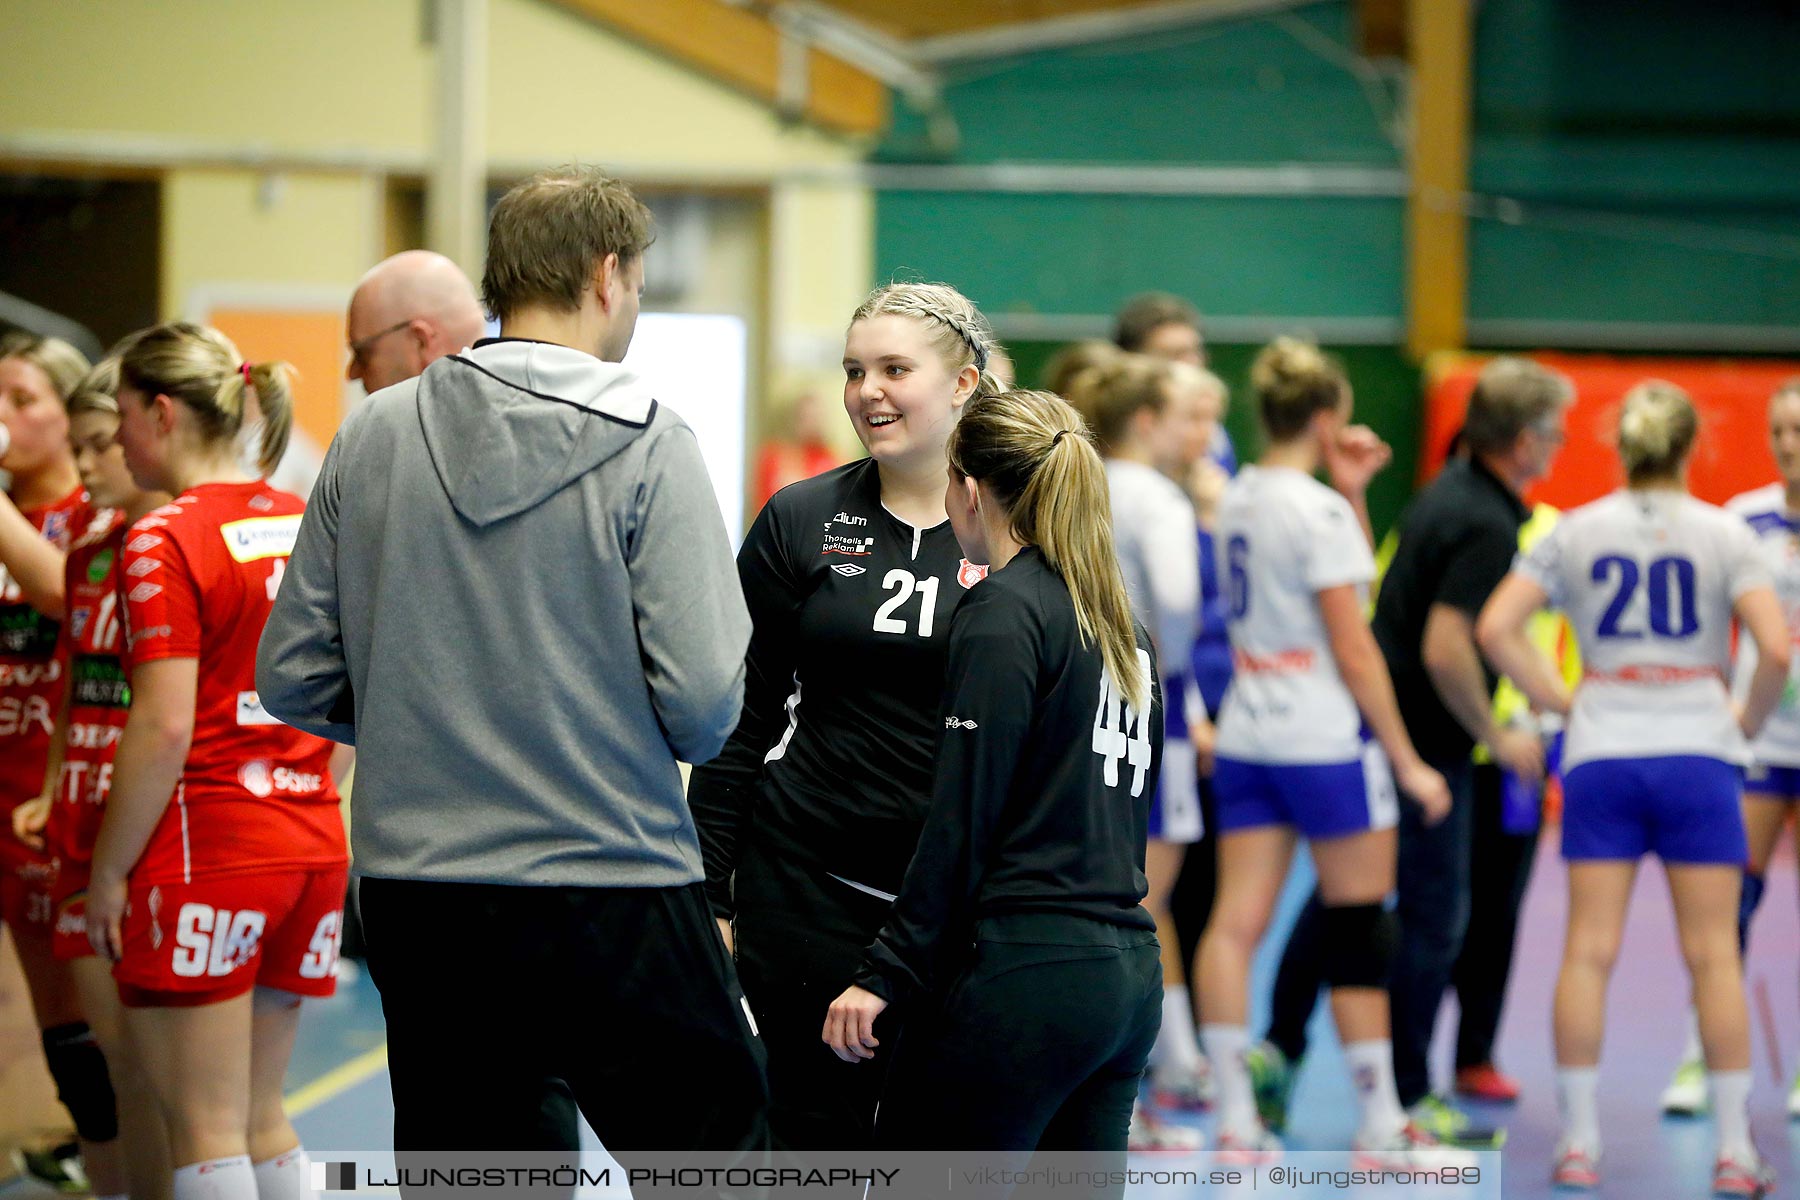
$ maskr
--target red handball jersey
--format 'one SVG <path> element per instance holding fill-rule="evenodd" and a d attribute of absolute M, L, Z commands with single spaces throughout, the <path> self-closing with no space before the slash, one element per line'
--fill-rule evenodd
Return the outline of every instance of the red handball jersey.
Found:
<path fill-rule="evenodd" d="M 33 609 L 5 568 L 0 565 L 0 812 L 8 823 L 0 840 L 0 866 L 13 867 L 41 856 L 10 836 L 10 814 L 18 804 L 40 795 L 44 787 L 50 740 L 64 685 L 64 666 L 57 654 L 59 623 Z M 87 533 L 98 517 L 83 489 L 78 489 L 56 502 L 23 514 L 58 548 L 65 550 Z M 109 510 L 97 519 L 111 521 L 117 517 Z"/>
<path fill-rule="evenodd" d="M 62 767 L 45 833 L 48 852 L 65 868 L 83 869 L 90 861 L 102 817 L 115 751 L 128 712 L 129 690 L 122 662 L 124 620 L 121 565 L 125 528 L 122 518 L 98 524 L 70 550 L 66 571 L 66 619 L 63 626 L 61 658 L 67 673 L 69 712 Z"/>
<path fill-rule="evenodd" d="M 128 669 L 159 659 L 196 658 L 198 685 L 192 745 L 174 796 L 130 878 L 135 885 L 184 882 L 203 877 L 343 864 L 348 858 L 337 790 L 327 772 L 331 743 L 282 724 L 263 710 L 254 686 L 256 649 L 299 528 L 303 501 L 259 482 L 201 484 L 132 525 L 125 536 L 121 565 L 126 600 Z"/>

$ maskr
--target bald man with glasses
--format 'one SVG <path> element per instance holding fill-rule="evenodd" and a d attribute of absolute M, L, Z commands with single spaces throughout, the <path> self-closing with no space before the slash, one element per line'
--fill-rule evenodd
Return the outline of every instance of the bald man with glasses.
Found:
<path fill-rule="evenodd" d="M 408 250 L 381 261 L 362 278 L 352 296 L 346 318 L 346 333 L 350 357 L 345 377 L 359 382 L 369 394 L 421 374 L 432 361 L 472 345 L 485 331 L 485 319 L 472 284 L 451 259 L 426 250 Z"/>

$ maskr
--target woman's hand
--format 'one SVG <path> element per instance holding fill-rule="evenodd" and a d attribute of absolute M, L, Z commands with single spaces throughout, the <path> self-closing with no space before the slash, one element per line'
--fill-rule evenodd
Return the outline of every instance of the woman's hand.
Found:
<path fill-rule="evenodd" d="M 52 804 L 52 797 L 48 793 L 17 805 L 12 812 L 12 833 L 20 841 L 35 850 L 41 851 L 45 849 L 45 841 L 42 836 Z"/>
<path fill-rule="evenodd" d="M 888 1001 L 860 987 L 850 986 L 830 1005 L 821 1037 L 841 1060 L 852 1063 L 872 1058 L 879 1043 L 873 1034 L 873 1024 L 877 1016 L 888 1007 Z"/>
<path fill-rule="evenodd" d="M 1359 425 L 1342 428 L 1334 444 L 1326 447 L 1325 464 L 1333 488 L 1346 496 L 1356 496 L 1365 493 L 1372 479 L 1392 460 L 1392 447 L 1366 426 Z"/>
<path fill-rule="evenodd" d="M 127 886 L 124 878 L 115 878 L 95 872 L 90 879 L 86 895 L 85 908 L 86 929 L 90 943 L 98 956 L 109 962 L 118 962 L 122 956 L 122 921 L 126 906 Z"/>
<path fill-rule="evenodd" d="M 1203 778 L 1209 778 L 1214 774 L 1217 736 L 1216 724 L 1202 717 L 1199 721 L 1190 723 L 1189 736 L 1195 752 L 1198 774 Z"/>

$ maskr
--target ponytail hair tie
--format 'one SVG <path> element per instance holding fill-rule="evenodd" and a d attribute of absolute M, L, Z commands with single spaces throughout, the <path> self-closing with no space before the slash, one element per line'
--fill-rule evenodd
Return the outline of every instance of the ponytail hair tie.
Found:
<path fill-rule="evenodd" d="M 247 360 L 240 364 L 239 370 L 247 387 L 253 386 L 252 377 L 252 364 Z"/>
<path fill-rule="evenodd" d="M 1063 437 L 1067 436 L 1071 431 L 1067 429 L 1063 429 L 1058 431 L 1053 437 L 1052 444 L 1053 449 L 1061 441 Z"/>

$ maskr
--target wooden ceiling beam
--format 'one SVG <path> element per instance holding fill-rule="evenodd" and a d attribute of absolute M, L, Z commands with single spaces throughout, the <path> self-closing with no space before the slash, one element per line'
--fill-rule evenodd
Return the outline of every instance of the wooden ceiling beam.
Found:
<path fill-rule="evenodd" d="M 779 108 L 785 95 L 782 80 L 783 32 L 759 12 L 716 0 L 551 0 L 555 4 L 679 60 L 706 75 Z M 890 91 L 883 81 L 829 53 L 810 48 L 806 49 L 807 83 L 802 111 L 794 114 L 835 132 L 857 135 L 884 133 L 890 116 Z"/>

